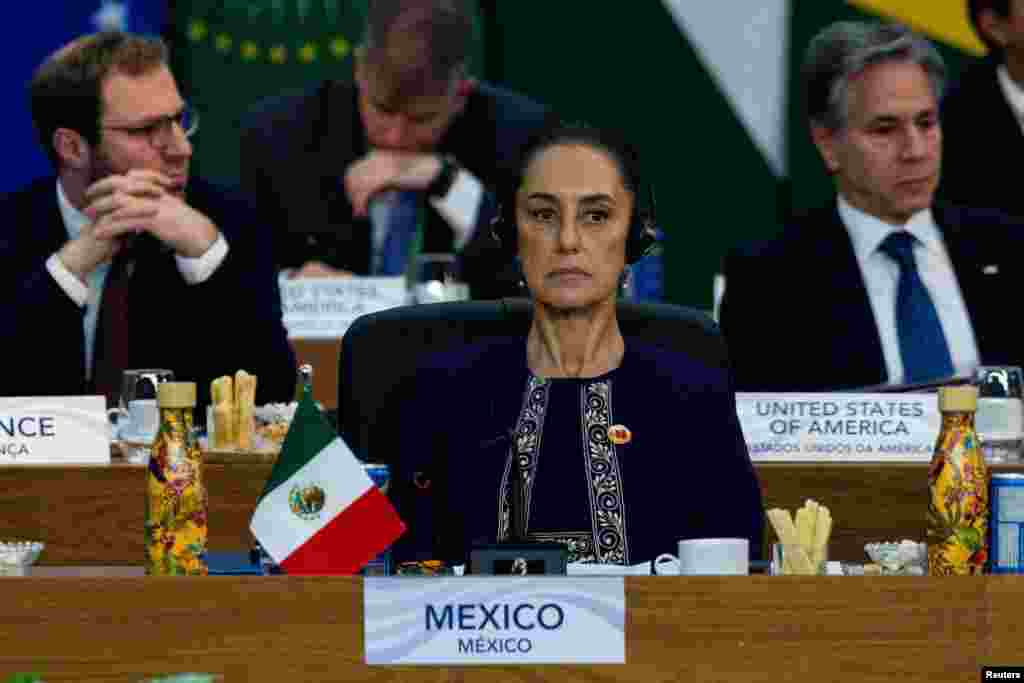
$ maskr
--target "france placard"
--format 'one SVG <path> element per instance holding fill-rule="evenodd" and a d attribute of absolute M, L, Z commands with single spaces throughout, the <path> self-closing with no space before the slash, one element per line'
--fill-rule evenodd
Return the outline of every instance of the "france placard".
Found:
<path fill-rule="evenodd" d="M 65 464 L 110 464 L 110 428 L 103 396 L 82 396 L 54 397 L 0 397 L 0 465 Z"/>

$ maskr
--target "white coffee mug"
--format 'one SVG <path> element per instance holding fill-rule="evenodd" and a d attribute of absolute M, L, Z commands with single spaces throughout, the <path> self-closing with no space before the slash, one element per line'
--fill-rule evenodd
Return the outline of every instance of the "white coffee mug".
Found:
<path fill-rule="evenodd" d="M 749 575 L 749 540 L 744 538 L 710 538 L 682 540 L 678 542 L 678 556 L 667 554 L 659 555 L 654 561 L 654 573 L 660 575 Z"/>
<path fill-rule="evenodd" d="M 127 413 L 119 408 L 112 408 L 108 410 L 108 415 L 117 414 L 117 422 L 115 430 L 115 434 L 122 440 L 133 437 L 148 440 L 154 436 L 159 425 L 159 411 L 156 399 L 136 399 L 130 401 Z"/>

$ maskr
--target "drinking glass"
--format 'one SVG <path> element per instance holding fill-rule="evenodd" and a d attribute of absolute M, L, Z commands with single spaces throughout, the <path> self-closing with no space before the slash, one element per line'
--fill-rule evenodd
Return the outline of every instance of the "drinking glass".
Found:
<path fill-rule="evenodd" d="M 168 369 L 128 369 L 123 371 L 121 392 L 119 406 L 123 412 L 127 412 L 130 401 L 137 399 L 157 399 L 157 385 L 167 381 L 173 381 L 174 377 L 173 372 Z"/>
<path fill-rule="evenodd" d="M 466 300 L 470 297 L 468 285 L 460 280 L 460 270 L 456 255 L 444 253 L 425 253 L 415 256 L 409 286 L 411 302 L 418 304 Z"/>
<path fill-rule="evenodd" d="M 1024 382 L 1021 368 L 1014 366 L 981 366 L 976 371 L 974 381 L 978 388 L 979 394 L 975 425 L 981 448 L 988 463 L 999 463 L 1019 460 L 1024 439 Z"/>
<path fill-rule="evenodd" d="M 130 423 L 130 402 L 141 399 L 157 400 L 157 385 L 167 381 L 173 381 L 174 377 L 173 372 L 168 369 L 144 368 L 142 369 L 127 369 L 123 371 L 119 403 L 116 412 L 119 414 L 117 428 Z M 140 446 L 123 445 L 123 454 L 128 461 L 137 464 L 144 464 L 149 461 L 150 449 Z M 119 430 L 114 432 L 120 439 Z"/>
<path fill-rule="evenodd" d="M 828 546 L 818 547 L 810 554 L 807 548 L 801 545 L 789 545 L 780 542 L 771 544 L 771 552 L 770 575 L 823 575 L 827 574 Z M 796 556 L 797 552 L 803 556 L 800 561 L 795 562 L 786 560 L 787 553 Z M 804 558 L 810 564 L 804 564 Z"/>

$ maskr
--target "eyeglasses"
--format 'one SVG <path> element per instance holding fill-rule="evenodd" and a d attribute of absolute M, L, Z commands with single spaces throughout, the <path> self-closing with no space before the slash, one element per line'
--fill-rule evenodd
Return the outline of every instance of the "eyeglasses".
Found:
<path fill-rule="evenodd" d="M 181 111 L 173 115 L 162 117 L 145 125 L 135 126 L 119 126 L 101 125 L 103 129 L 118 131 L 135 137 L 145 137 L 153 147 L 163 148 L 169 145 L 173 135 L 173 128 L 175 124 L 181 129 L 186 138 L 190 138 L 199 128 L 199 116 L 195 110 L 186 105 Z"/>

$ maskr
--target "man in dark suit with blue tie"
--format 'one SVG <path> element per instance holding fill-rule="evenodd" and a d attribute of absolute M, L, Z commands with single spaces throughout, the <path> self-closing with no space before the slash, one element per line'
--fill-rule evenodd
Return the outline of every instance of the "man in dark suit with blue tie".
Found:
<path fill-rule="evenodd" d="M 258 402 L 288 400 L 293 394 L 295 363 L 281 320 L 281 301 L 276 276 L 256 215 L 247 203 L 188 174 L 196 119 L 180 96 L 161 41 L 109 31 L 79 38 L 52 55 L 37 70 L 30 85 L 30 105 L 40 141 L 55 166 L 56 177 L 43 178 L 0 200 L 0 210 L 7 220 L 0 234 L 0 284 L 5 368 L 0 378 L 0 394 L 10 396 L 104 394 L 111 403 L 119 396 L 121 371 L 128 368 L 169 368 L 178 380 L 197 382 L 200 405 L 207 400 L 210 380 L 242 368 L 258 376 Z"/>
<path fill-rule="evenodd" d="M 1024 284 L 1019 266 L 1024 228 L 996 211 L 949 206 L 932 202 L 940 172 L 942 132 L 937 108 L 944 80 L 944 64 L 932 45 L 902 26 L 840 21 L 819 33 L 809 46 L 801 75 L 811 135 L 835 184 L 838 196 L 834 204 L 793 221 L 777 239 L 732 250 L 725 262 L 726 288 L 720 315 L 740 391 L 817 391 L 895 383 L 918 383 L 971 372 L 981 363 L 1021 364 L 1024 349 L 1015 332 L 1014 308 L 1008 304 Z"/>
<path fill-rule="evenodd" d="M 461 254 L 462 274 L 477 299 L 517 293 L 518 272 L 490 237 L 489 223 L 496 214 L 495 188 L 509 182 L 521 146 L 554 118 L 547 108 L 520 94 L 466 77 L 465 66 L 472 35 L 471 16 L 465 0 L 371 0 L 362 45 L 355 51 L 353 76 L 324 82 L 302 93 L 279 96 L 259 103 L 244 123 L 241 144 L 242 186 L 259 201 L 261 214 L 275 226 L 275 262 L 293 276 L 391 275 L 404 273 L 409 255 L 412 251 Z M 370 200 L 390 190 L 387 201 Z"/>

